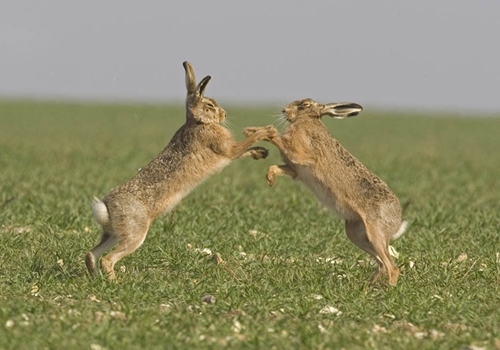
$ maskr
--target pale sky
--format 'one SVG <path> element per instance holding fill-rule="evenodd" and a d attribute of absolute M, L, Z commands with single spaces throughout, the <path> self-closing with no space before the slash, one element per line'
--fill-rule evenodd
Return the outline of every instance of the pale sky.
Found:
<path fill-rule="evenodd" d="M 363 1 L 234 0 L 188 1 L 160 0 L 155 1 L 105 0 L 97 1 L 37 0 L 1 0 L 0 5 L 0 98 L 13 97 L 153 102 L 180 102 L 185 95 L 183 60 L 192 62 L 199 80 L 206 75 L 213 76 L 205 94 L 221 102 L 266 103 L 277 105 L 308 97 L 324 102 L 354 101 L 368 108 L 400 108 L 473 112 L 500 112 L 500 1 L 440 0 L 402 1 L 367 0 Z"/>

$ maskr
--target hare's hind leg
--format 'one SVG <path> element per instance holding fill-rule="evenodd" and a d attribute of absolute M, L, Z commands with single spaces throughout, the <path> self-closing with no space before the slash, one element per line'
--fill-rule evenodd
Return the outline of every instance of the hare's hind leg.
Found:
<path fill-rule="evenodd" d="M 120 236 L 118 244 L 115 249 L 102 258 L 102 268 L 107 275 L 109 281 L 115 280 L 116 276 L 114 270 L 115 265 L 119 260 L 135 251 L 138 247 L 139 248 L 144 241 L 149 227 L 149 225 L 144 225 L 140 227 L 134 225 L 133 230 L 128 230 L 122 234 Z"/>
<path fill-rule="evenodd" d="M 394 263 L 389 253 L 387 240 L 383 232 L 374 225 L 368 225 L 360 219 L 355 221 L 346 221 L 345 225 L 346 229 L 346 233 L 348 237 L 353 243 L 376 259 L 378 267 L 370 282 L 372 284 L 376 283 L 383 273 L 387 273 L 389 285 L 396 285 L 399 275 L 399 269 Z"/>
<path fill-rule="evenodd" d="M 100 243 L 86 254 L 85 261 L 88 270 L 91 275 L 98 276 L 98 271 L 97 262 L 100 256 L 108 250 L 112 248 L 118 241 L 118 237 L 107 232 L 103 231 Z"/>
<path fill-rule="evenodd" d="M 274 186 L 274 185 L 276 181 L 276 176 L 282 176 L 287 175 L 293 178 L 294 180 L 297 176 L 297 173 L 288 165 L 274 165 L 269 167 L 267 172 L 266 174 L 266 178 L 267 182 L 270 187 Z"/>

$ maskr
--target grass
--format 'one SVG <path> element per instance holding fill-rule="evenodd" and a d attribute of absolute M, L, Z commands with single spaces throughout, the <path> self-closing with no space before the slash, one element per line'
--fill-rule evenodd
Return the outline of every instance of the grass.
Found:
<path fill-rule="evenodd" d="M 500 183 L 499 179 L 500 119 L 363 112 L 360 116 L 343 121 L 325 120 L 333 135 L 352 153 L 387 182 L 402 202 L 411 201 L 405 217 L 411 224 L 406 234 L 392 244 L 400 254 L 397 262 L 403 273 L 396 288 L 370 288 L 367 283 L 375 268 L 363 253 L 346 240 L 342 222 L 325 211 L 301 184 L 280 177 L 273 189 L 268 188 L 263 177 L 268 166 L 281 163 L 275 148 L 268 159 L 257 162 L 250 159 L 239 160 L 198 187 L 171 212 L 160 217 L 151 228 L 144 244 L 138 251 L 118 263 L 118 284 L 87 277 L 83 256 L 99 239 L 99 228 L 90 215 L 90 200 L 95 194 L 101 197 L 111 188 L 125 181 L 160 151 L 184 120 L 183 106 L 101 105 L 15 101 L 2 101 L 0 105 L 0 349 L 70 348 L 75 349 L 183 348 L 340 349 L 419 349 L 500 348 L 500 235 Z M 229 120 L 238 139 L 244 126 L 269 124 L 276 109 L 228 107 Z M 217 266 L 205 248 L 220 255 L 225 262 Z M 207 294 L 216 298 L 215 304 L 201 302 Z"/>

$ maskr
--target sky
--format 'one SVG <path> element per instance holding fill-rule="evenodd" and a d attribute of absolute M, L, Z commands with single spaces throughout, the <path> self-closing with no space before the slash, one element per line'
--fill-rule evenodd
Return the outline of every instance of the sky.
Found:
<path fill-rule="evenodd" d="M 228 0 L 194 1 L 156 0 L 132 1 L 128 0 L 80 1 L 54 0 L 2 0 L 0 4 L 0 98 L 21 98 L 149 102 L 168 103 L 182 101 L 185 96 L 183 61 L 192 62 L 198 79 L 212 75 L 205 94 L 221 102 L 282 105 L 297 99 L 309 97 L 324 103 L 345 101 L 356 102 L 368 108 L 500 113 L 500 2 L 496 0 L 473 1 L 467 0 L 442 1 L 436 0 L 404 1 L 262 0 L 242 1 Z"/>

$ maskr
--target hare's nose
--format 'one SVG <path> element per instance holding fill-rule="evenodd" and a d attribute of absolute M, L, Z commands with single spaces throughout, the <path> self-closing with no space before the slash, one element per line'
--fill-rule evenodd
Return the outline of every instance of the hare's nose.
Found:
<path fill-rule="evenodd" d="M 285 114 L 286 110 L 285 112 L 285 108 L 284 110 L 283 108 L 281 112 L 284 114 Z"/>

